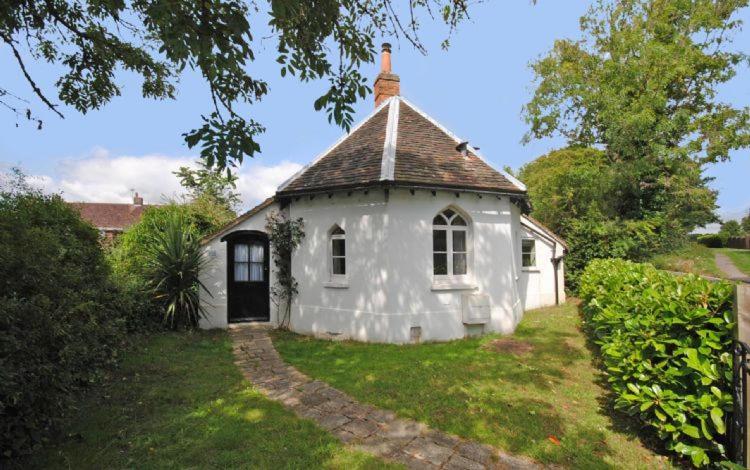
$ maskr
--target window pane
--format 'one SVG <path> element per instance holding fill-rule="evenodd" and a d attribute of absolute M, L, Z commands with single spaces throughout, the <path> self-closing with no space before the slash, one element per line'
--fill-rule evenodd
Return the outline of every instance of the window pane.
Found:
<path fill-rule="evenodd" d="M 467 272 L 467 257 L 466 253 L 453 253 L 453 275 L 465 275 Z"/>
<path fill-rule="evenodd" d="M 447 225 L 447 221 L 443 216 L 439 215 L 438 215 L 434 217 L 433 222 L 434 225 Z"/>
<path fill-rule="evenodd" d="M 263 244 L 259 243 L 252 243 L 249 248 L 249 260 L 252 262 L 263 262 L 264 258 L 264 248 Z"/>
<path fill-rule="evenodd" d="M 447 262 L 447 253 L 433 253 L 434 273 L 436 275 L 448 275 Z"/>
<path fill-rule="evenodd" d="M 457 231 L 453 231 L 452 235 L 453 241 L 453 251 L 458 252 L 466 252 L 466 232 L 458 230 Z"/>
<path fill-rule="evenodd" d="M 524 267 L 528 267 L 533 266 L 531 262 L 531 254 L 527 253 L 523 253 L 522 256 L 522 266 Z"/>
<path fill-rule="evenodd" d="M 524 239 L 523 241 L 522 239 L 522 252 L 526 253 L 530 253 L 534 251 L 535 247 L 535 240 L 528 239 Z"/>
<path fill-rule="evenodd" d="M 447 240 L 446 236 L 447 232 L 444 230 L 433 230 L 433 251 L 438 252 L 443 252 L 447 251 Z"/>
<path fill-rule="evenodd" d="M 332 255 L 335 256 L 345 256 L 345 240 L 341 239 L 333 239 L 332 242 Z"/>
<path fill-rule="evenodd" d="M 263 262 L 259 263 L 250 263 L 249 281 L 261 282 L 264 280 L 263 271 Z"/>
<path fill-rule="evenodd" d="M 449 209 L 447 210 L 446 210 L 442 213 L 446 216 L 445 217 L 449 219 L 451 217 L 455 214 L 455 212 Z"/>
<path fill-rule="evenodd" d="M 248 245 L 244 244 L 235 244 L 234 247 L 234 262 L 247 262 L 249 259 L 249 249 Z"/>
<path fill-rule="evenodd" d="M 451 225 L 456 226 L 465 226 L 467 225 L 463 218 L 461 216 L 457 216 L 452 220 Z"/>
<path fill-rule="evenodd" d="M 346 274 L 345 258 L 333 258 L 333 267 L 332 265 L 334 275 L 342 275 Z"/>
<path fill-rule="evenodd" d="M 234 262 L 234 281 L 239 282 L 244 282 L 249 280 L 249 270 L 248 263 L 244 262 Z"/>

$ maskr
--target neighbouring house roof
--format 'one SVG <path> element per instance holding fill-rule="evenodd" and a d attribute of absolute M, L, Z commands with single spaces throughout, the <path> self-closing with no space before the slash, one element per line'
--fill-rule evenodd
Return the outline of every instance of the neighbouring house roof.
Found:
<path fill-rule="evenodd" d="M 105 231 L 110 231 L 121 232 L 138 221 L 148 205 L 140 204 L 106 203 L 70 202 L 71 206 L 78 210 L 82 218 L 86 220 L 99 229 Z"/>
<path fill-rule="evenodd" d="M 553 231 L 531 216 L 522 214 L 521 217 L 521 223 L 525 226 L 533 231 L 542 233 L 546 235 L 562 245 L 567 251 L 568 245 L 565 240 L 553 232 Z"/>
<path fill-rule="evenodd" d="M 239 216 L 216 231 L 207 235 L 202 239 L 201 243 L 205 244 L 218 237 L 225 234 L 235 227 L 271 205 L 275 202 L 276 198 L 273 195 L 262 202 Z"/>
<path fill-rule="evenodd" d="M 493 168 L 487 163 L 477 150 L 456 136 L 401 96 L 392 96 L 379 105 L 371 115 L 335 144 L 279 187 L 277 196 L 281 196 L 341 189 L 377 186 L 421 187 L 470 190 L 500 193 L 515 193 L 524 196 L 526 187 L 511 175 Z"/>

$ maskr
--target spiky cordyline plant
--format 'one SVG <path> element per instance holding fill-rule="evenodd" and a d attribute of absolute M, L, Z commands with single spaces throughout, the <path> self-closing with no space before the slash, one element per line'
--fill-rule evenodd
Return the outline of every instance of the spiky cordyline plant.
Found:
<path fill-rule="evenodd" d="M 163 229 L 155 234 L 148 244 L 146 249 L 148 254 L 146 270 L 150 287 L 156 300 L 164 306 L 164 322 L 174 329 L 183 326 L 190 328 L 197 327 L 199 319 L 205 316 L 205 312 L 199 301 L 199 292 L 202 288 L 206 293 L 210 293 L 198 278 L 206 263 L 201 253 L 199 240 L 190 223 L 180 215 L 176 214 L 168 218 Z"/>

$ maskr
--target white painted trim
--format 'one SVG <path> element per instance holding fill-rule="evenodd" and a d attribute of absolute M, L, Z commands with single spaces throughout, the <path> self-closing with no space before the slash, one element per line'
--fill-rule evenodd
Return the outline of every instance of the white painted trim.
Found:
<path fill-rule="evenodd" d="M 423 117 L 429 121 L 454 140 L 457 144 L 459 143 L 466 142 L 466 140 L 460 138 L 453 133 L 433 118 L 417 107 L 412 103 L 404 98 L 399 96 L 398 98 L 403 101 Z M 469 144 L 467 148 L 486 164 L 501 174 L 520 189 L 526 192 L 527 188 L 523 183 L 513 176 L 501 169 L 494 168 L 480 152 Z"/>
<path fill-rule="evenodd" d="M 282 191 L 290 184 L 305 173 L 310 168 L 321 160 L 342 143 L 350 136 L 371 119 L 380 111 L 391 103 L 397 97 L 391 97 L 382 103 L 371 113 L 347 133 L 342 136 L 332 145 L 296 173 L 282 183 L 277 189 L 277 191 Z"/>
<path fill-rule="evenodd" d="M 395 163 L 398 131 L 399 111 L 399 100 L 395 99 L 389 109 L 381 166 L 381 172 L 380 181 L 384 180 L 393 181 L 395 172 Z"/>

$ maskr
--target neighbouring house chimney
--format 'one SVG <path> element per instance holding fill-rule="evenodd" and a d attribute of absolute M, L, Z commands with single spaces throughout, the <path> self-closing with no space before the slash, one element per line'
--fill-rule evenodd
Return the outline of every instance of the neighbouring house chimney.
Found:
<path fill-rule="evenodd" d="M 133 200 L 133 204 L 136 205 L 143 205 L 143 198 L 136 192 L 134 195 Z"/>
<path fill-rule="evenodd" d="M 391 45 L 388 43 L 383 43 L 381 57 L 381 70 L 374 83 L 375 107 L 379 106 L 383 101 L 389 98 L 400 94 L 400 79 L 398 75 L 392 73 L 391 68 Z"/>

